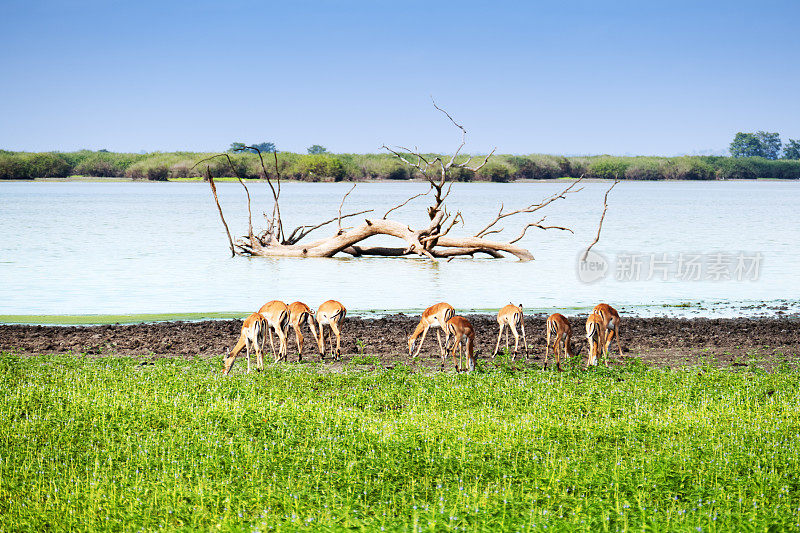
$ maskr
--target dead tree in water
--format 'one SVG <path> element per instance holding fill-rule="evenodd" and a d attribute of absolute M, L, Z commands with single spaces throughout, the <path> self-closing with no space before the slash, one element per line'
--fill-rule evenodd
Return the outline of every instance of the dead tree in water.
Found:
<path fill-rule="evenodd" d="M 451 157 L 425 157 L 422 153 L 402 147 L 382 147 L 410 167 L 415 169 L 427 178 L 430 186 L 427 192 L 415 195 L 389 210 L 380 218 L 365 218 L 363 223 L 349 228 L 342 228 L 342 220 L 372 212 L 368 210 L 342 215 L 343 202 L 353 189 L 343 196 L 337 216 L 317 224 L 302 225 L 287 233 L 282 224 L 280 208 L 281 179 L 278 164 L 277 153 L 273 153 L 277 176 L 274 183 L 267 173 L 262 153 L 258 148 L 250 146 L 240 148 L 254 150 L 259 156 L 263 173 L 272 194 L 273 204 L 271 216 L 266 215 L 268 228 L 257 234 L 253 232 L 249 190 L 242 179 L 238 178 L 247 195 L 249 222 L 248 234 L 234 241 L 228 233 L 232 254 L 271 257 L 331 257 L 340 252 L 354 256 L 423 256 L 431 259 L 484 254 L 494 258 L 504 257 L 504 252 L 526 261 L 534 259 L 530 251 L 514 244 L 522 239 L 529 228 L 571 230 L 565 227 L 543 225 L 544 217 L 526 224 L 515 238 L 505 241 L 488 239 L 487 236 L 501 233 L 505 228 L 496 226 L 500 221 L 516 215 L 535 212 L 579 189 L 574 189 L 583 176 L 559 192 L 550 196 L 535 204 L 506 212 L 502 204 L 494 219 L 473 236 L 451 236 L 450 232 L 458 222 L 465 223 L 460 211 L 450 212 L 445 202 L 453 186 L 452 169 L 465 169 L 476 172 L 487 164 L 495 149 L 472 165 L 474 156 L 461 156 L 461 151 L 466 143 L 466 130 L 434 102 L 434 107 L 446 116 L 454 126 L 461 130 L 461 143 Z M 414 230 L 407 224 L 387 219 L 390 213 L 418 197 L 432 195 L 432 204 L 426 210 L 430 221 L 426 227 Z M 387 235 L 400 239 L 405 245 L 396 247 L 364 246 L 359 243 L 375 235 Z M 312 232 L 335 222 L 338 228 L 332 236 L 305 243 L 299 242 Z M 211 174 L 207 167 L 207 175 L 223 224 L 227 228 Z M 233 163 L 226 153 L 212 157 L 225 157 L 234 173 L 238 177 Z"/>

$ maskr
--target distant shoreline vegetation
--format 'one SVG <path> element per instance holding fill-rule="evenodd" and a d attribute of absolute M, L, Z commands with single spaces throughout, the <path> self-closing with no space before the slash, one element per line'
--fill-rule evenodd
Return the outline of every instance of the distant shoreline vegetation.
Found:
<path fill-rule="evenodd" d="M 530 155 L 494 155 L 486 166 L 476 172 L 465 169 L 454 169 L 453 178 L 457 181 L 509 182 L 522 179 L 556 179 L 565 177 L 576 178 L 582 175 L 588 178 L 643 180 L 704 180 L 727 179 L 800 179 L 800 160 L 792 159 L 773 160 L 760 157 L 691 156 L 671 157 L 638 156 L 624 157 L 602 155 L 570 157 L 534 154 Z M 69 176 L 110 177 L 157 181 L 184 178 L 204 178 L 207 164 L 213 177 L 235 177 L 224 157 L 209 161 L 192 169 L 197 162 L 214 154 L 190 152 L 153 153 L 141 154 L 94 151 L 30 153 L 0 150 L 0 179 L 64 178 Z M 422 177 L 418 172 L 404 164 L 391 154 L 334 154 L 330 153 L 300 154 L 280 151 L 278 158 L 282 178 L 312 182 L 333 181 L 407 180 Z M 258 178 L 263 175 L 258 155 L 249 153 L 230 154 L 240 178 Z M 276 177 L 272 156 L 265 153 L 265 164 L 270 177 Z"/>

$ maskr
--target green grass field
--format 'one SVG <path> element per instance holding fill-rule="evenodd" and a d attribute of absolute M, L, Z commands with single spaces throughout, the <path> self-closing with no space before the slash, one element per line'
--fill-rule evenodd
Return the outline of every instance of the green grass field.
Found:
<path fill-rule="evenodd" d="M 406 366 L 372 372 L 351 363 L 343 374 L 324 373 L 317 363 L 270 366 L 262 373 L 243 374 L 239 363 L 229 379 L 220 377 L 221 361 L 162 359 L 146 365 L 133 358 L 89 358 L 77 356 L 21 357 L 7 353 L 0 355 L 0 527 L 1 531 L 183 529 L 187 530 L 544 531 L 705 531 L 798 530 L 800 526 L 800 374 L 786 368 L 770 375 L 750 368 L 740 372 L 695 367 L 683 370 L 649 369 L 637 363 L 612 370 L 514 373 L 501 369 L 466 374 L 411 374 Z"/>

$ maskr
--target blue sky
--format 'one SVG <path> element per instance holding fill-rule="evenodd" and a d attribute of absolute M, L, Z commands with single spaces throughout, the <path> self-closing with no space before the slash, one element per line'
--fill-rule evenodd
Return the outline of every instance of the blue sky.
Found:
<path fill-rule="evenodd" d="M 105 148 L 114 151 L 220 151 L 234 141 L 274 141 L 280 150 L 302 152 L 313 143 L 337 152 L 376 152 L 382 144 L 418 146 L 425 151 L 453 151 L 460 135 L 432 108 L 430 95 L 468 128 L 468 152 L 486 152 L 496 145 L 500 153 L 613 154 L 687 154 L 724 151 L 737 131 L 778 131 L 783 139 L 800 137 L 800 1 L 663 2 L 391 2 L 116 2 L 78 1 L 48 2 L 0 0 L 0 148 L 31 151 Z"/>

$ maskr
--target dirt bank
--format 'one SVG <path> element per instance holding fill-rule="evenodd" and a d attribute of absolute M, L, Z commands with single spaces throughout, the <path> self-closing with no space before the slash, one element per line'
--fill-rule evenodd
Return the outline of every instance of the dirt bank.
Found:
<path fill-rule="evenodd" d="M 784 364 L 795 365 L 800 355 L 800 319 L 719 319 L 623 318 L 621 335 L 624 357 L 638 357 L 648 365 L 672 367 L 699 364 L 739 367 L 753 365 L 769 370 Z M 205 358 L 221 357 L 237 340 L 242 322 L 234 320 L 155 323 L 128 325 L 76 326 L 46 326 L 0 325 L 0 350 L 29 355 L 49 353 L 77 353 L 95 356 L 113 356 Z M 419 318 L 405 315 L 394 315 L 376 319 L 347 318 L 344 326 L 342 343 L 343 357 L 341 363 L 329 363 L 332 370 L 340 368 L 358 354 L 377 356 L 383 367 L 410 361 L 407 352 L 407 335 L 413 331 Z M 468 315 L 476 330 L 476 350 L 479 358 L 489 358 L 496 342 L 498 326 L 492 315 Z M 529 348 L 528 365 L 541 365 L 544 357 L 544 315 L 525 318 Z M 435 330 L 430 330 L 418 364 L 434 369 L 439 367 Z M 571 317 L 576 345 L 586 355 L 586 344 L 582 334 L 585 316 Z M 319 361 L 312 336 L 307 331 L 303 361 Z M 298 361 L 292 332 L 290 338 L 290 361 Z"/>

